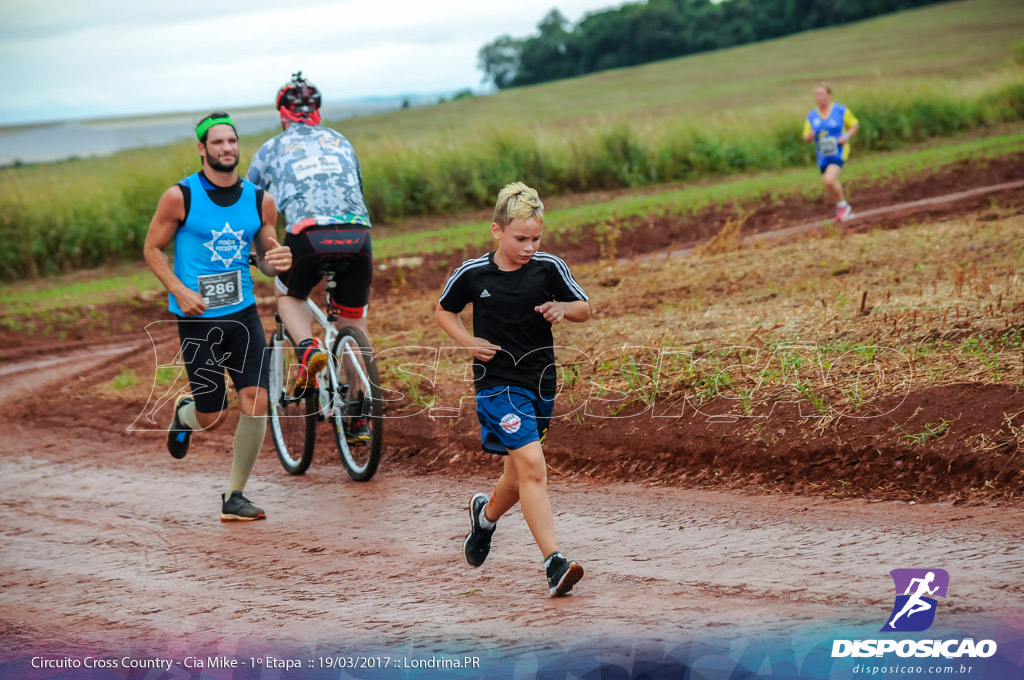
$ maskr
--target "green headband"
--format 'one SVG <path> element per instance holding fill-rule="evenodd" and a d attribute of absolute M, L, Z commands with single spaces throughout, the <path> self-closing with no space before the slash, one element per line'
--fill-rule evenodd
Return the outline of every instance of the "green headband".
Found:
<path fill-rule="evenodd" d="M 230 117 L 220 117 L 218 118 L 208 118 L 199 123 L 195 130 L 196 135 L 198 140 L 202 140 L 203 136 L 207 133 L 209 129 L 216 125 L 223 124 L 231 125 L 234 129 L 235 126 Z"/>

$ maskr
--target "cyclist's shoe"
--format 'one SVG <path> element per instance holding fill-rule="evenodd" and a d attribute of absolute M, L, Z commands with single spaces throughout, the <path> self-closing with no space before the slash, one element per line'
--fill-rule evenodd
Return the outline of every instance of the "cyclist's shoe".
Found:
<path fill-rule="evenodd" d="M 851 206 L 847 204 L 846 206 L 838 207 L 836 211 L 836 222 L 846 222 L 851 220 L 855 217 Z"/>
<path fill-rule="evenodd" d="M 265 519 L 266 516 L 264 511 L 256 506 L 243 495 L 242 491 L 236 489 L 228 498 L 222 493 L 222 512 L 220 518 L 222 522 L 235 521 L 250 521 L 254 520 Z"/>
<path fill-rule="evenodd" d="M 482 527 L 479 520 L 480 514 L 489 501 L 489 497 L 482 493 L 477 493 L 472 497 L 469 507 L 471 518 L 471 530 L 464 541 L 464 557 L 471 566 L 478 567 L 483 564 L 489 553 L 492 535 L 496 529 L 496 525 L 489 529 Z"/>
<path fill-rule="evenodd" d="M 346 429 L 346 437 L 347 443 L 351 446 L 365 446 L 372 440 L 372 432 L 365 417 L 351 418 Z"/>
<path fill-rule="evenodd" d="M 298 372 L 292 392 L 294 396 L 300 396 L 310 387 L 315 386 L 316 375 L 326 367 L 327 361 L 327 355 L 321 350 L 319 339 L 314 339 L 307 345 L 302 345 L 296 350 L 301 352 Z"/>
<path fill-rule="evenodd" d="M 187 453 L 193 429 L 179 420 L 178 412 L 181 406 L 194 402 L 193 397 L 187 393 L 178 397 L 175 403 L 174 410 L 174 414 L 171 425 L 168 429 L 167 448 L 171 455 L 177 459 L 183 459 Z"/>
<path fill-rule="evenodd" d="M 561 553 L 557 552 L 549 556 L 545 562 L 546 574 L 549 587 L 549 593 L 551 597 L 566 595 L 584 575 L 583 567 L 577 563 L 567 560 Z"/>

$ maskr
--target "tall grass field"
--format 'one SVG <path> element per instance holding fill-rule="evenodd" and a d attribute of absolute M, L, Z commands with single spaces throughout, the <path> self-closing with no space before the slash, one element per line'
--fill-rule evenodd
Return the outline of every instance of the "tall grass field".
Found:
<path fill-rule="evenodd" d="M 410 216 L 452 214 L 489 205 L 502 184 L 521 178 L 548 195 L 647 185 L 726 174 L 811 166 L 814 151 L 799 138 L 803 117 L 813 104 L 811 92 L 816 80 L 829 79 L 840 101 L 857 113 L 863 127 L 854 141 L 854 156 L 1024 118 L 1024 68 L 1019 59 L 1019 42 L 1024 34 L 1024 4 L 1013 0 L 970 0 L 925 8 L 757 44 L 503 92 L 497 95 L 336 123 L 355 145 L 363 165 L 367 202 L 375 225 L 384 226 Z M 200 167 L 194 144 L 124 152 L 108 157 L 0 170 L 0 278 L 7 280 L 137 259 L 158 196 L 171 184 Z M 243 172 L 246 158 L 266 139 L 266 135 L 242 138 Z"/>

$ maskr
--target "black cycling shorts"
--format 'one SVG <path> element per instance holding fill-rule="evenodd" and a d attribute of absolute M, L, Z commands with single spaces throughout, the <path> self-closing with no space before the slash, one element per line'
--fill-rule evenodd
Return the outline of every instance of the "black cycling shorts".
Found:
<path fill-rule="evenodd" d="M 325 267 L 334 272 L 336 286 L 330 295 L 334 312 L 345 318 L 362 318 L 366 316 L 373 270 L 371 234 L 369 228 L 353 225 L 311 226 L 298 234 L 286 233 L 284 244 L 292 250 L 292 265 L 289 271 L 276 277 L 277 290 L 292 297 L 306 299 L 322 277 L 321 272 Z"/>
<path fill-rule="evenodd" d="M 227 407 L 225 368 L 230 375 L 236 390 L 253 386 L 268 388 L 268 368 L 265 332 L 254 304 L 234 313 L 220 317 L 196 318 L 178 316 L 178 327 L 182 350 L 182 360 L 185 365 L 197 411 L 204 413 L 218 413 Z"/>

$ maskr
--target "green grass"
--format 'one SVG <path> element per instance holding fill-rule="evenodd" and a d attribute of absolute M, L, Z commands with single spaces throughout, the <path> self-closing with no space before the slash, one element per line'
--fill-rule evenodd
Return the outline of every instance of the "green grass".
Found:
<path fill-rule="evenodd" d="M 924 140 L 1024 118 L 1024 68 L 1014 60 L 1014 44 L 1024 32 L 1024 5 L 1014 0 L 971 0 L 919 9 L 762 43 L 503 92 L 436 106 L 341 122 L 337 126 L 353 140 L 363 164 L 367 203 L 378 227 L 413 215 L 447 215 L 491 205 L 500 186 L 520 178 L 548 196 L 697 180 L 718 175 L 811 166 L 813 153 L 798 136 L 804 114 L 811 106 L 812 83 L 826 77 L 836 87 L 837 98 L 859 114 L 864 127 L 854 142 L 855 152 L 895 149 Z M 111 157 L 0 170 L 0 279 L 9 280 L 138 259 L 148 224 L 161 192 L 199 165 L 194 144 L 186 142 L 162 148 L 127 151 Z M 253 153 L 267 134 L 243 137 L 242 156 Z"/>
<path fill-rule="evenodd" d="M 812 107 L 811 88 L 816 80 L 827 80 L 836 86 L 840 99 L 859 98 L 874 91 L 880 83 L 921 82 L 934 78 L 960 80 L 972 79 L 1011 58 L 1011 46 L 1024 35 L 1024 6 L 1015 0 L 969 0 L 911 10 L 838 27 L 812 31 L 779 39 L 527 87 L 509 89 L 492 96 L 341 122 L 340 129 L 363 145 L 381 140 L 454 142 L 467 132 L 501 130 L 509 124 L 546 127 L 561 132 L 605 121 L 608 117 L 653 120 L 714 114 L 727 110 L 736 114 L 758 113 L 777 105 L 800 117 Z"/>
<path fill-rule="evenodd" d="M 74 308 L 81 308 L 115 302 L 126 302 L 147 291 L 163 291 L 163 286 L 149 270 L 139 266 L 122 268 L 120 272 L 112 276 L 107 272 L 95 278 L 87 278 L 88 273 L 59 277 L 47 281 L 42 285 L 37 281 L 0 286 L 0 311 L 4 316 L 21 317 Z"/>
<path fill-rule="evenodd" d="M 110 385 L 113 389 L 120 390 L 135 386 L 139 383 L 139 379 L 134 370 L 127 368 L 121 368 L 120 373 L 110 381 Z"/>
<path fill-rule="evenodd" d="M 821 191 L 817 170 L 806 169 L 775 173 L 765 173 L 734 180 L 688 187 L 650 194 L 624 196 L 616 199 L 546 212 L 546 232 L 548 236 L 589 224 L 597 224 L 610 220 L 620 221 L 635 216 L 693 213 L 707 207 L 754 199 L 766 194 L 772 197 L 787 195 L 818 196 Z M 1024 150 L 1024 136 L 1018 133 L 924 149 L 908 153 L 881 154 L 852 162 L 844 169 L 843 182 L 860 181 L 874 184 L 936 171 L 942 166 L 967 158 L 981 159 Z M 375 257 L 384 258 L 436 252 L 457 251 L 468 246 L 486 247 L 490 240 L 488 225 L 477 222 L 463 222 L 442 229 L 404 233 L 400 235 L 375 237 L 374 243 Z"/>
<path fill-rule="evenodd" d="M 167 366 L 157 367 L 154 383 L 156 387 L 164 388 L 173 385 L 176 380 L 184 373 L 184 367 Z"/>
<path fill-rule="evenodd" d="M 910 440 L 913 444 L 922 445 L 930 441 L 941 437 L 947 433 L 949 425 L 954 421 L 943 419 L 937 423 L 926 423 L 922 432 L 904 434 L 903 438 Z"/>
<path fill-rule="evenodd" d="M 367 205 L 378 224 L 414 215 L 448 214 L 492 204 L 498 188 L 520 177 L 547 196 L 693 180 L 709 176 L 812 165 L 814 152 L 798 135 L 807 106 L 805 101 L 789 106 L 733 110 L 650 120 L 638 115 L 629 120 L 611 118 L 590 124 L 577 120 L 569 129 L 511 121 L 500 129 L 463 133 L 457 140 L 438 134 L 432 141 L 394 142 L 366 145 L 370 153 L 363 153 Z M 891 150 L 921 141 L 1024 118 L 1024 67 L 1006 66 L 985 76 L 965 81 L 942 80 L 880 81 L 842 98 L 861 117 L 862 129 L 853 145 L 855 150 Z"/>
<path fill-rule="evenodd" d="M 756 200 L 763 195 L 817 197 L 821 192 L 817 171 L 807 169 L 754 175 L 711 182 L 642 195 L 628 195 L 547 212 L 545 233 L 549 237 L 560 232 L 570 232 L 584 225 L 615 221 L 625 230 L 634 216 L 694 213 L 704 207 Z M 28 317 L 70 313 L 74 310 L 111 302 L 125 302 L 151 291 L 163 292 L 163 286 L 143 264 L 119 266 L 111 276 L 109 271 L 82 272 L 0 286 L 0 314 L 15 323 Z M 850 163 L 844 171 L 844 180 L 875 184 L 908 178 L 938 171 L 945 165 L 967 158 L 983 159 L 1024 150 L 1024 126 L 1015 125 L 1005 134 L 940 146 L 928 146 L 909 152 L 878 154 Z M 382 229 L 374 237 L 375 256 L 379 259 L 461 250 L 467 247 L 488 248 L 490 239 L 488 224 L 478 221 L 467 221 L 438 229 L 405 232 L 391 237 Z M 269 280 L 256 270 L 252 270 L 255 280 Z"/>
<path fill-rule="evenodd" d="M 112 303 L 137 304 L 138 296 L 155 292 L 165 300 L 166 290 L 153 273 L 142 263 L 117 266 L 112 274 L 110 269 L 86 270 L 16 283 L 0 284 L 0 316 L 24 317 L 42 313 L 46 314 Z M 272 279 L 253 267 L 250 271 L 254 281 L 271 283 Z"/>

